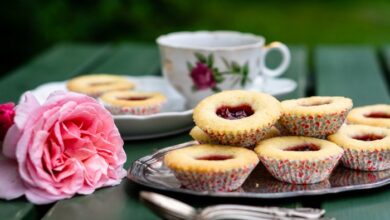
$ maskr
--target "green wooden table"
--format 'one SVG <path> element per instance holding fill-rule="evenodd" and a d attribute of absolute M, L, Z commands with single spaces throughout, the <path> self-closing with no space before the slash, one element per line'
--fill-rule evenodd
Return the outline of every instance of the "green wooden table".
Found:
<path fill-rule="evenodd" d="M 389 86 L 390 80 L 390 45 L 385 45 L 381 48 L 375 48 L 370 46 L 350 45 L 321 45 L 311 49 L 301 45 L 290 45 L 292 56 L 292 62 L 285 76 L 296 80 L 299 86 L 297 90 L 280 98 L 287 99 L 313 95 L 337 95 L 352 97 L 355 106 L 378 103 L 390 103 Z M 8 101 L 17 101 L 20 95 L 25 91 L 36 87 L 41 84 L 52 81 L 62 81 L 81 74 L 101 72 L 132 75 L 160 75 L 159 56 L 156 45 L 150 45 L 129 43 L 118 45 L 62 44 L 55 46 L 9 74 L 0 80 L 0 103 Z M 29 203 L 23 198 L 11 201 L 0 200 L 0 219 L 42 219 L 50 220 L 73 219 L 159 219 L 138 201 L 138 192 L 143 188 L 126 179 L 118 186 L 99 190 L 88 196 L 79 196 L 50 205 L 36 206 Z M 322 196 L 272 200 L 250 199 L 223 199 L 196 197 L 177 194 L 167 194 L 199 207 L 217 203 L 242 203 L 256 205 L 274 205 L 290 207 L 321 207 L 326 209 L 327 215 L 341 219 L 366 219 L 375 220 L 390 219 L 390 187 L 386 186 L 378 189 Z M 128 158 L 126 168 L 135 160 L 158 149 L 190 140 L 190 136 L 186 133 L 155 139 L 125 142 L 125 148 Z M 279 56 L 270 56 L 267 62 L 272 66 L 278 63 Z"/>

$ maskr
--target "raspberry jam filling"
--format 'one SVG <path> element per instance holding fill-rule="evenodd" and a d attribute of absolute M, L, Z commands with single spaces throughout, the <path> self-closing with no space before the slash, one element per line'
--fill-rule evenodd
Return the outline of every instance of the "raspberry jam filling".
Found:
<path fill-rule="evenodd" d="M 216 112 L 217 115 L 222 118 L 230 120 L 235 120 L 243 118 L 248 117 L 254 114 L 254 110 L 249 105 L 245 104 L 237 106 L 234 107 L 228 106 L 223 106 L 218 108 Z"/>
<path fill-rule="evenodd" d="M 142 101 L 150 98 L 148 97 L 120 97 L 117 99 L 121 100 L 130 101 Z"/>
<path fill-rule="evenodd" d="M 324 100 L 322 101 L 315 101 L 303 102 L 298 105 L 306 107 L 317 106 L 329 104 L 333 101 L 329 100 Z"/>
<path fill-rule="evenodd" d="M 208 156 L 197 157 L 196 160 L 200 160 L 217 161 L 221 161 L 226 160 L 233 159 L 233 156 L 229 155 L 206 155 Z"/>
<path fill-rule="evenodd" d="M 283 150 L 285 151 L 316 151 L 320 150 L 320 147 L 318 145 L 306 143 L 306 144 L 299 145 L 286 148 L 286 149 Z"/>
<path fill-rule="evenodd" d="M 367 135 L 362 135 L 351 137 L 354 139 L 364 141 L 371 141 L 380 140 L 384 138 L 384 136 L 373 134 L 365 134 Z"/>
<path fill-rule="evenodd" d="M 371 112 L 373 113 L 366 114 L 365 117 L 372 118 L 385 118 L 390 119 L 390 115 L 389 113 L 381 112 Z"/>

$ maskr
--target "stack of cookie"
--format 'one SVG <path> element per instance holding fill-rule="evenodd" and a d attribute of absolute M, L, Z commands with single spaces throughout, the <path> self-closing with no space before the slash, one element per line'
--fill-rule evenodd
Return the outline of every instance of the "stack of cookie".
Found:
<path fill-rule="evenodd" d="M 196 126 L 191 130 L 190 135 L 201 144 L 179 150 L 175 150 L 167 154 L 164 161 L 166 166 L 174 171 L 175 175 L 182 183 L 184 187 L 205 191 L 219 191 L 234 190 L 240 186 L 235 180 L 239 179 L 238 183 L 243 183 L 251 170 L 257 162 L 253 159 L 254 151 L 270 173 L 279 180 L 294 184 L 306 184 L 317 183 L 327 179 L 341 157 L 345 166 L 355 169 L 368 170 L 380 170 L 390 168 L 389 131 L 385 128 L 378 128 L 359 125 L 343 125 L 347 116 L 353 105 L 351 99 L 343 97 L 311 97 L 280 102 L 270 95 L 249 91 L 225 91 L 203 99 L 196 107 L 193 115 Z M 390 108 L 385 109 L 382 105 L 379 110 L 373 107 L 359 108 L 352 111 L 348 118 L 348 123 L 361 123 L 390 126 Z M 365 120 L 356 121 L 362 115 Z M 246 170 L 245 175 L 241 175 L 242 169 Z"/>
<path fill-rule="evenodd" d="M 85 94 L 98 99 L 105 107 L 108 110 L 114 115 L 148 115 L 158 113 L 161 109 L 162 105 L 166 102 L 166 97 L 162 94 L 158 92 L 150 92 L 134 91 L 136 84 L 125 77 L 116 75 L 102 74 L 95 74 L 91 75 L 86 75 L 77 77 L 72 79 L 67 82 L 67 90 Z"/>

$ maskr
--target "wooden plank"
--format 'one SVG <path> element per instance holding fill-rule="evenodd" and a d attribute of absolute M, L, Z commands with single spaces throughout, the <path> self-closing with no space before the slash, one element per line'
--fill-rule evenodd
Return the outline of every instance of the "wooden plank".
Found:
<path fill-rule="evenodd" d="M 96 45 L 77 45 L 61 44 L 50 49 L 27 64 L 20 68 L 10 73 L 0 81 L 0 103 L 8 101 L 17 101 L 22 93 L 26 90 L 34 88 L 42 83 L 51 81 L 64 80 L 74 75 L 88 70 L 95 63 L 103 58 L 105 54 L 109 51 L 108 47 Z M 15 200 L 9 201 L 0 200 L 0 213 L 1 219 L 13 220 L 24 219 L 36 219 L 38 215 L 37 208 L 33 205 L 24 199 L 19 199 Z"/>
<path fill-rule="evenodd" d="M 21 94 L 26 91 L 34 88 L 46 82 L 66 80 L 78 74 L 88 72 L 90 68 L 99 62 L 107 56 L 110 49 L 108 46 L 94 45 L 60 44 L 50 49 L 20 68 L 7 74 L 0 82 L 0 103 L 8 101 L 12 101 L 17 102 Z"/>
<path fill-rule="evenodd" d="M 355 106 L 365 105 L 377 103 L 388 103 L 389 97 L 388 89 L 374 49 L 370 47 L 364 46 L 357 47 L 351 46 L 345 46 L 341 47 L 333 46 L 324 46 L 318 48 L 315 52 L 314 63 L 315 61 L 316 79 L 316 93 L 321 95 L 338 96 L 344 96 L 352 98 Z"/>
<path fill-rule="evenodd" d="M 81 196 L 68 200 L 60 201 L 54 205 L 44 218 L 46 220 L 55 219 L 57 220 L 68 219 L 159 219 L 154 215 L 150 211 L 138 201 L 138 193 L 139 187 L 125 178 L 119 186 L 105 189 L 101 189 L 89 196 Z M 125 74 L 157 74 L 159 71 L 159 64 L 158 51 L 154 46 L 136 45 L 125 44 L 118 48 L 109 59 L 93 70 L 96 72 L 109 72 Z M 187 133 L 177 135 L 155 139 L 136 141 L 129 141 L 125 143 L 125 150 L 128 157 L 125 167 L 128 168 L 133 161 L 143 156 L 151 153 L 160 148 L 184 142 L 191 139 Z M 291 48 L 293 56 L 293 60 L 291 66 L 285 76 L 296 79 L 300 82 L 303 82 L 307 72 L 307 62 L 306 58 L 307 52 L 306 48 L 299 46 Z M 284 202 L 284 206 L 300 206 L 300 202 Z M 301 88 L 291 96 L 304 96 L 304 89 Z M 183 196 L 183 199 L 192 200 L 187 202 L 194 204 L 194 197 Z M 201 206 L 206 204 L 196 204 Z M 270 61 L 276 62 L 274 59 Z M 137 56 L 137 58 L 132 57 Z"/>
<path fill-rule="evenodd" d="M 38 212 L 36 207 L 30 203 L 29 203 L 23 198 L 24 199 L 19 199 L 11 201 L 0 200 L 0 219 L 14 220 L 18 220 L 37 219 L 38 217 Z"/>
<path fill-rule="evenodd" d="M 390 98 L 388 92 L 376 54 L 373 48 L 367 47 L 353 47 L 321 46 L 315 52 L 315 56 L 316 90 L 316 95 L 341 95 L 353 98 L 355 106 L 378 103 L 390 103 Z M 390 191 L 385 189 L 366 192 L 358 192 L 347 194 L 341 194 L 332 198 L 325 199 L 322 203 L 322 207 L 326 209 L 328 216 L 335 217 L 338 219 L 368 219 L 373 220 L 378 219 L 390 219 L 390 214 L 389 210 L 390 204 Z"/>
<path fill-rule="evenodd" d="M 157 47 L 152 46 L 148 44 L 126 43 L 120 45 L 110 57 L 110 58 L 96 67 L 93 71 L 96 72 L 105 72 L 136 76 L 145 75 L 160 75 L 160 62 L 159 53 Z"/>
<path fill-rule="evenodd" d="M 386 73 L 388 83 L 390 83 L 390 44 L 385 46 L 384 46 L 381 51 L 382 53 L 382 57 L 384 64 L 385 69 L 386 69 L 385 73 Z"/>

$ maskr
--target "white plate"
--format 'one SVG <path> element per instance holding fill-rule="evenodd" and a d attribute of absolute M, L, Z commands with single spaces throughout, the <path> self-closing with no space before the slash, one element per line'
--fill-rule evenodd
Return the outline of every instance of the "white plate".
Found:
<path fill-rule="evenodd" d="M 141 76 L 137 77 L 127 77 L 137 85 L 137 89 L 144 91 L 159 91 L 166 95 L 168 99 L 161 112 L 153 115 L 144 116 L 128 115 L 113 115 L 114 120 L 121 134 L 123 139 L 128 140 L 144 139 L 164 136 L 173 134 L 188 130 L 193 126 L 192 113 L 192 109 L 185 109 L 185 99 L 179 93 L 174 90 L 164 78 L 157 76 Z M 285 94 L 295 90 L 296 86 L 296 82 L 292 80 L 280 78 L 268 79 L 263 89 L 261 90 L 262 81 L 260 78 L 254 82 L 254 86 L 250 90 L 263 91 L 272 95 L 277 96 Z M 43 102 L 51 92 L 60 90 L 63 91 L 67 91 L 66 86 L 66 81 L 60 82 L 50 82 L 42 85 L 31 91 L 37 98 L 41 102 Z"/>

